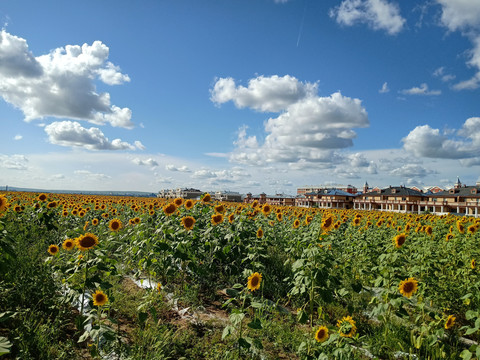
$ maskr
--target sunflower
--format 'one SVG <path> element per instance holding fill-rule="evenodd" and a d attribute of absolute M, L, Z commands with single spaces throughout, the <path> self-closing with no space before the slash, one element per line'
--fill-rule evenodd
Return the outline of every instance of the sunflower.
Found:
<path fill-rule="evenodd" d="M 59 251 L 59 247 L 57 245 L 53 244 L 51 244 L 50 246 L 49 244 L 48 252 L 52 255 L 56 255 Z"/>
<path fill-rule="evenodd" d="M 399 234 L 394 237 L 394 241 L 395 245 L 396 248 L 400 248 L 405 242 L 406 240 L 406 236 L 403 232 L 402 234 Z"/>
<path fill-rule="evenodd" d="M 356 226 L 360 225 L 361 219 L 362 218 L 356 217 L 355 217 L 353 221 L 353 225 Z"/>
<path fill-rule="evenodd" d="M 7 207 L 7 201 L 6 197 L 5 197 L 2 195 L 0 195 L 0 213 L 4 211 Z"/>
<path fill-rule="evenodd" d="M 173 202 L 177 207 L 180 207 L 183 203 L 183 199 L 181 198 L 175 198 Z"/>
<path fill-rule="evenodd" d="M 96 218 L 94 218 L 92 221 L 92 225 L 96 226 L 97 224 L 98 226 L 99 220 Z"/>
<path fill-rule="evenodd" d="M 91 233 L 87 233 L 77 238 L 76 243 L 77 247 L 82 251 L 91 249 L 97 245 L 98 243 L 98 237 L 95 235 Z"/>
<path fill-rule="evenodd" d="M 293 224 L 293 228 L 298 228 L 300 224 L 300 220 L 298 218 L 296 219 L 295 220 Z"/>
<path fill-rule="evenodd" d="M 281 222 L 283 219 L 283 217 L 282 213 L 277 213 L 277 215 L 276 216 L 278 221 Z"/>
<path fill-rule="evenodd" d="M 225 212 L 225 207 L 221 204 L 214 207 L 215 212 L 222 214 L 226 213 Z"/>
<path fill-rule="evenodd" d="M 150 209 L 152 210 L 149 210 L 149 215 L 152 216 L 155 214 L 155 210 L 154 209 Z"/>
<path fill-rule="evenodd" d="M 191 200 L 189 199 L 185 201 L 184 207 L 188 210 L 192 208 L 193 208 L 194 204 L 195 203 Z"/>
<path fill-rule="evenodd" d="M 177 209 L 176 205 L 174 203 L 170 203 L 170 204 L 164 206 L 163 209 L 164 213 L 168 216 L 174 214 Z"/>
<path fill-rule="evenodd" d="M 75 246 L 75 240 L 71 239 L 66 239 L 63 243 L 62 245 L 63 249 L 68 250 L 72 250 Z"/>
<path fill-rule="evenodd" d="M 328 232 L 332 227 L 334 225 L 333 220 L 334 220 L 332 216 L 328 216 L 327 218 L 322 221 L 321 227 L 323 231 Z"/>
<path fill-rule="evenodd" d="M 228 216 L 228 220 L 231 225 L 234 221 L 235 217 L 234 213 L 232 213 Z"/>
<path fill-rule="evenodd" d="M 248 279 L 247 288 L 252 291 L 258 290 L 260 287 L 261 282 L 262 280 L 262 276 L 260 273 L 256 272 L 252 274 L 251 274 Z"/>
<path fill-rule="evenodd" d="M 471 269 L 475 269 L 476 267 L 476 259 L 472 259 L 470 264 L 471 268 Z"/>
<path fill-rule="evenodd" d="M 141 223 L 141 219 L 139 217 L 135 217 L 133 220 L 134 223 L 138 225 L 139 224 Z"/>
<path fill-rule="evenodd" d="M 418 287 L 418 281 L 413 278 L 409 278 L 405 280 L 400 282 L 399 286 L 399 290 L 402 295 L 408 298 L 409 298 L 417 291 Z"/>
<path fill-rule="evenodd" d="M 324 326 L 320 326 L 317 330 L 315 334 L 315 340 L 320 343 L 321 343 L 325 341 L 329 338 L 329 332 L 328 328 Z"/>
<path fill-rule="evenodd" d="M 259 228 L 256 233 L 257 238 L 263 238 L 264 233 L 262 229 L 263 228 Z"/>
<path fill-rule="evenodd" d="M 157 284 L 157 291 L 160 292 L 161 292 L 162 288 L 162 285 L 159 281 Z"/>
<path fill-rule="evenodd" d="M 22 207 L 19 205 L 15 205 L 14 207 L 14 211 L 18 213 L 22 211 Z"/>
<path fill-rule="evenodd" d="M 262 208 L 262 213 L 266 216 L 268 216 L 271 212 L 271 206 L 269 204 L 265 204 Z"/>
<path fill-rule="evenodd" d="M 206 193 L 202 198 L 202 202 L 205 203 L 207 203 L 211 201 L 211 195 L 208 193 Z"/>
<path fill-rule="evenodd" d="M 217 225 L 223 222 L 224 218 L 225 217 L 221 214 L 215 214 L 211 216 L 211 221 L 213 225 Z"/>
<path fill-rule="evenodd" d="M 109 229 L 112 231 L 116 232 L 120 230 L 123 226 L 122 222 L 119 219 L 115 218 L 109 222 Z"/>
<path fill-rule="evenodd" d="M 429 226 L 429 225 L 425 227 L 425 233 L 430 236 L 433 234 L 433 230 L 432 226 Z"/>
<path fill-rule="evenodd" d="M 348 317 L 343 317 L 342 319 L 337 321 L 337 327 L 339 328 L 339 332 L 340 336 L 345 337 L 353 337 L 355 334 L 357 329 L 355 323 L 355 322 L 351 316 L 346 316 Z"/>
<path fill-rule="evenodd" d="M 49 202 L 47 206 L 49 208 L 53 208 L 57 207 L 57 202 L 55 201 L 51 201 L 53 202 Z"/>
<path fill-rule="evenodd" d="M 463 223 L 459 221 L 457 221 L 456 224 L 458 230 L 462 235 L 465 231 L 465 229 Z"/>
<path fill-rule="evenodd" d="M 38 197 L 37 199 L 40 201 L 42 201 L 42 202 L 46 200 L 47 199 L 47 195 L 45 193 L 41 193 Z"/>
<path fill-rule="evenodd" d="M 100 290 L 96 290 L 96 292 L 92 295 L 93 301 L 93 305 L 96 306 L 101 306 L 105 305 L 108 301 L 108 296 Z"/>
<path fill-rule="evenodd" d="M 444 326 L 446 330 L 447 329 L 448 329 L 454 326 L 456 318 L 455 316 L 451 315 L 450 314 L 447 318 L 447 319 Z"/>
<path fill-rule="evenodd" d="M 183 225 L 186 230 L 192 230 L 194 226 L 195 222 L 195 218 L 194 218 L 191 216 L 186 216 L 181 219 Z"/>
<path fill-rule="evenodd" d="M 471 225 L 467 228 L 467 232 L 470 234 L 474 234 L 475 233 L 477 229 L 476 225 Z"/>
<path fill-rule="evenodd" d="M 446 236 L 445 241 L 449 241 L 449 240 L 453 239 L 454 235 L 452 233 L 448 233 Z"/>

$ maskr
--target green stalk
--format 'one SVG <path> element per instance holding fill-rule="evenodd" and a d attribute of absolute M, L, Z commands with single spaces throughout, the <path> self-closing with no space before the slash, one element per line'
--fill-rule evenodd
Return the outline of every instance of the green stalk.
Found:
<path fill-rule="evenodd" d="M 82 290 L 82 295 L 81 306 L 80 315 L 83 315 L 84 304 L 85 292 L 87 280 L 88 268 L 89 252 L 87 249 L 87 256 L 85 270 L 85 278 Z"/>

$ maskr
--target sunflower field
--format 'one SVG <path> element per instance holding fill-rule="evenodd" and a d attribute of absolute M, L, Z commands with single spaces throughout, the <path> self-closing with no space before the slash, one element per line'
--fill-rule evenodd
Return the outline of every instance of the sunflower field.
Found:
<path fill-rule="evenodd" d="M 197 200 L 0 192 L 0 358 L 5 359 L 480 359 L 480 280 L 477 262 L 480 258 L 479 220 L 472 217 L 440 216 L 371 211 L 287 207 L 216 202 L 207 193 Z"/>

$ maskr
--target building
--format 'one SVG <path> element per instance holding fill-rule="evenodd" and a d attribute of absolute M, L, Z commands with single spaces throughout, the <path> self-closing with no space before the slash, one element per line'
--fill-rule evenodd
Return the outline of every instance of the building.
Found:
<path fill-rule="evenodd" d="M 221 201 L 232 202 L 241 202 L 242 200 L 242 196 L 239 192 L 225 191 L 216 191 L 215 194 L 215 200 Z"/>
<path fill-rule="evenodd" d="M 177 188 L 175 189 L 164 189 L 160 191 L 159 192 L 157 196 L 157 197 L 170 199 L 174 198 L 193 199 L 199 199 L 203 192 L 197 189 L 189 188 Z"/>
<path fill-rule="evenodd" d="M 334 185 L 330 185 L 306 186 L 297 188 L 297 195 L 303 195 L 307 193 L 317 192 L 328 189 L 334 189 L 341 190 L 347 192 L 351 194 L 356 194 L 358 190 L 357 189 L 357 188 L 351 185 L 346 185 L 336 184 Z"/>
<path fill-rule="evenodd" d="M 360 194 L 355 197 L 353 201 L 353 208 L 361 210 L 374 210 L 400 212 L 413 212 L 420 213 L 421 209 L 420 203 L 425 199 L 425 195 L 422 192 L 402 186 L 396 187 L 390 187 L 383 189 L 379 189 Z"/>

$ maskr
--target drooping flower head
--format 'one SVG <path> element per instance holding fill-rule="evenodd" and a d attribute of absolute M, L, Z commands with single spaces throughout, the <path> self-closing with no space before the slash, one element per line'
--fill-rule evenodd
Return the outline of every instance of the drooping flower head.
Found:
<path fill-rule="evenodd" d="M 343 317 L 342 319 L 337 321 L 337 327 L 339 328 L 339 332 L 340 336 L 345 337 L 351 337 L 355 336 L 357 328 L 356 329 L 356 324 L 352 317 L 350 316 L 346 316 L 348 317 Z"/>
<path fill-rule="evenodd" d="M 444 329 L 449 329 L 454 326 L 456 318 L 455 316 L 451 315 L 450 314 L 447 318 L 447 319 L 444 326 L 446 328 Z"/>
<path fill-rule="evenodd" d="M 399 234 L 394 237 L 394 241 L 396 249 L 397 248 L 399 248 L 405 243 L 406 239 L 406 234 L 402 233 L 403 234 Z"/>

